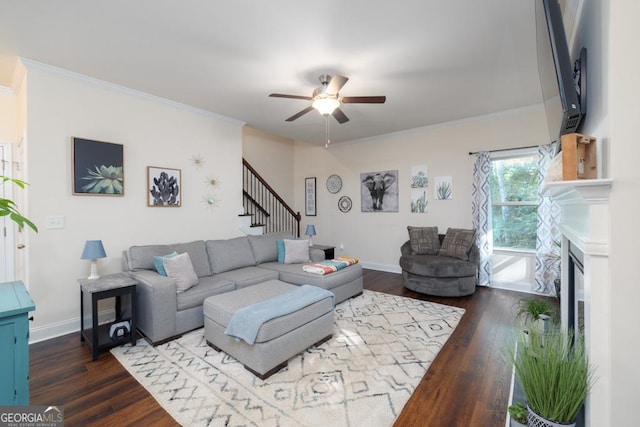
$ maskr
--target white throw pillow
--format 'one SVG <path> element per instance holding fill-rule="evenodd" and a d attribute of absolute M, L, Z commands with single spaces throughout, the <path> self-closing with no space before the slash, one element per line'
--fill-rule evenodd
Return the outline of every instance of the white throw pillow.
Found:
<path fill-rule="evenodd" d="M 309 240 L 294 240 L 284 239 L 285 253 L 284 264 L 301 263 L 310 262 L 309 253 Z"/>
<path fill-rule="evenodd" d="M 164 267 L 168 277 L 174 279 L 176 283 L 177 293 L 183 292 L 198 284 L 198 278 L 194 270 L 189 254 L 185 252 L 174 257 L 170 258 L 164 258 L 163 261 Z"/>

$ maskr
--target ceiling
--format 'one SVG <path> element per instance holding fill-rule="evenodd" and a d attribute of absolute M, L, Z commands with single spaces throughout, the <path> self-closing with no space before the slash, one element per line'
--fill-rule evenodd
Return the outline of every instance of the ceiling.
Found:
<path fill-rule="evenodd" d="M 532 0 L 402 0 L 398 2 L 362 0 L 326 0 L 314 3 L 297 0 L 238 0 L 234 1 L 172 0 L 120 0 L 98 1 L 74 0 L 0 0 L 0 86 L 10 86 L 15 57 L 24 57 L 246 122 L 249 126 L 278 135 L 317 144 L 325 144 L 325 119 L 314 110 L 292 123 L 284 120 L 309 105 L 308 101 L 267 97 L 273 92 L 311 96 L 321 74 L 341 74 L 350 78 L 339 94 L 343 96 L 387 95 L 386 104 L 347 104 L 341 108 L 351 120 L 341 125 L 330 117 L 331 143 L 363 138 L 513 109 L 541 103 L 535 48 L 534 4 Z"/>

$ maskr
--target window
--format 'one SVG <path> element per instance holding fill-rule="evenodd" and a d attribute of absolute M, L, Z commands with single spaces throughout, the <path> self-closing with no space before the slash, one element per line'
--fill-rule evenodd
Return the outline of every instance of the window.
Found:
<path fill-rule="evenodd" d="M 501 156 L 491 159 L 491 173 L 490 177 L 494 248 L 499 249 L 535 250 L 536 244 L 537 213 L 538 205 L 538 155 L 533 152 L 521 153 L 517 155 L 513 154 L 508 157 Z"/>

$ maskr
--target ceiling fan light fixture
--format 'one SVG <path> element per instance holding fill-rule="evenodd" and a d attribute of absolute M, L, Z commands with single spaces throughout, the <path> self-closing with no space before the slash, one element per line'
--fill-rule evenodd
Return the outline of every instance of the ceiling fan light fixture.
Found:
<path fill-rule="evenodd" d="M 337 98 L 329 97 L 321 97 L 323 98 L 318 98 L 313 101 L 312 106 L 317 110 L 323 115 L 328 115 L 332 114 L 334 110 L 340 106 L 340 102 Z"/>

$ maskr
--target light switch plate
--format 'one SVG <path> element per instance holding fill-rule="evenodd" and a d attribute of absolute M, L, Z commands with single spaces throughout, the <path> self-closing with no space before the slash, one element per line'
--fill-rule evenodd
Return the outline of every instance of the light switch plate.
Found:
<path fill-rule="evenodd" d="M 62 229 L 64 228 L 65 218 L 64 216 L 47 216 L 46 219 L 46 225 L 47 229 Z"/>

